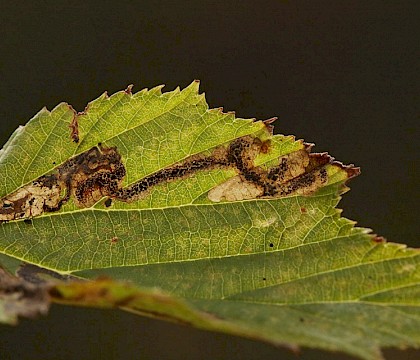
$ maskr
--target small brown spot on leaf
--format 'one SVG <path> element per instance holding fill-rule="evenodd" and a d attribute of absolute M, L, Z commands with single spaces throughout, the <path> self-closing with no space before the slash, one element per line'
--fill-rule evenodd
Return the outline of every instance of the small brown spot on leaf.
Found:
<path fill-rule="evenodd" d="M 110 292 L 108 288 L 104 287 L 102 288 L 100 288 L 98 292 L 98 296 L 101 298 L 105 298 L 109 293 Z"/>
<path fill-rule="evenodd" d="M 267 140 L 263 142 L 261 146 L 261 153 L 266 154 L 269 152 L 271 144 L 271 141 L 269 140 Z"/>
<path fill-rule="evenodd" d="M 118 242 L 119 238 L 115 236 L 111 239 L 111 243 L 114 244 Z"/>
<path fill-rule="evenodd" d="M 375 236 L 371 239 L 376 243 L 385 243 L 387 242 L 385 238 L 381 236 Z"/>

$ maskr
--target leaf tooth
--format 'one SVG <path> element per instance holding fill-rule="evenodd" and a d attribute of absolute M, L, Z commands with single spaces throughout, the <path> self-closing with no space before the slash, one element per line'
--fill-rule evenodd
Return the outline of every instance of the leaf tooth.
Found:
<path fill-rule="evenodd" d="M 132 95 L 132 89 L 134 86 L 135 85 L 131 84 L 129 85 L 128 85 L 126 89 L 123 91 L 128 95 Z"/>
<path fill-rule="evenodd" d="M 163 84 L 160 85 L 156 86 L 147 91 L 150 93 L 148 94 L 158 95 L 156 96 L 161 96 L 162 94 L 162 89 L 166 86 Z M 180 92 L 180 88 L 178 87 L 172 92 L 174 93 L 178 93 Z"/>

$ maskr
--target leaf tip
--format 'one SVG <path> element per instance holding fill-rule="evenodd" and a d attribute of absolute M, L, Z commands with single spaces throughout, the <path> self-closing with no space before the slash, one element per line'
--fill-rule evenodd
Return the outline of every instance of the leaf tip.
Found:
<path fill-rule="evenodd" d="M 278 120 L 278 117 L 271 117 L 271 118 L 264 120 L 263 121 L 264 124 L 269 125 L 273 123 L 277 120 Z"/>
<path fill-rule="evenodd" d="M 38 114 L 46 113 L 50 113 L 50 112 L 47 108 L 46 106 L 43 106 L 41 110 L 40 110 Z"/>
<path fill-rule="evenodd" d="M 297 140 L 302 144 L 304 148 L 307 152 L 311 152 L 313 147 L 316 145 L 313 143 L 309 143 L 305 142 L 302 140 Z M 293 137 L 294 139 L 294 136 Z"/>
<path fill-rule="evenodd" d="M 347 173 L 347 180 L 349 180 L 360 175 L 361 171 L 360 167 L 357 167 L 353 164 L 345 165 L 340 162 L 336 161 L 335 161 L 332 163 L 338 166 Z"/>
<path fill-rule="evenodd" d="M 272 125 L 277 119 L 278 121 L 278 117 L 271 117 L 271 118 L 264 120 L 262 120 L 263 124 L 264 124 L 266 129 L 269 133 L 271 135 L 273 135 L 274 127 L 274 125 Z"/>
<path fill-rule="evenodd" d="M 161 84 L 154 87 L 149 90 L 145 91 L 148 92 L 150 93 L 148 94 L 158 95 L 156 96 L 161 96 L 162 94 L 162 90 L 165 86 L 165 84 Z M 178 86 L 174 91 L 176 93 L 180 91 Z M 143 91 L 142 89 L 141 93 Z"/>
<path fill-rule="evenodd" d="M 191 89 L 194 93 L 199 94 L 200 80 L 196 79 L 185 89 Z"/>

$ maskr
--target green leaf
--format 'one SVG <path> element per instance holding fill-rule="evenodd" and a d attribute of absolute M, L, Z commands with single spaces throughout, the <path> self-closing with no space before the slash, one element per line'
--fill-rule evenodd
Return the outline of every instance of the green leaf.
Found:
<path fill-rule="evenodd" d="M 88 282 L 52 283 L 50 295 L 53 301 L 90 306 L 119 306 L 144 314 L 187 323 L 204 329 L 227 332 L 279 344 L 298 345 L 342 351 L 367 359 L 380 358 L 380 347 L 417 347 L 420 343 L 420 290 L 419 251 L 384 241 L 342 217 L 335 207 L 348 179 L 358 174 L 358 169 L 335 162 L 325 154 L 310 154 L 311 146 L 290 136 L 272 135 L 270 122 L 240 119 L 219 109 L 209 110 L 203 95 L 198 95 L 198 82 L 193 82 L 188 88 L 161 94 L 161 87 L 132 94 L 130 88 L 109 97 L 105 94 L 88 105 L 84 112 L 76 113 L 68 104 L 60 104 L 50 112 L 43 109 L 25 127 L 18 128 L 0 152 L 0 171 L 4 180 L 0 186 L 0 260 L 4 268 L 16 271 L 16 259 L 62 274 L 88 279 L 106 276 L 113 279 Z"/>

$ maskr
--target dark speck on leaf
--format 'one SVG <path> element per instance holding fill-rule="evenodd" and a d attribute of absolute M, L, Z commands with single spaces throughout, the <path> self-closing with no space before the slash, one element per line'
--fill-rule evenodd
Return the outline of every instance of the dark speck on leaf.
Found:
<path fill-rule="evenodd" d="M 110 207 L 112 205 L 112 201 L 109 197 L 104 203 L 105 207 Z"/>
<path fill-rule="evenodd" d="M 273 245 L 275 244 L 271 243 L 269 245 L 271 248 L 275 246 Z"/>
<path fill-rule="evenodd" d="M 101 288 L 98 292 L 98 296 L 104 298 L 102 297 L 106 297 L 108 295 L 109 291 L 107 288 Z"/>
<path fill-rule="evenodd" d="M 32 220 L 27 218 L 28 219 L 24 219 L 24 223 L 26 224 L 30 224 L 28 225 L 32 224 Z"/>
<path fill-rule="evenodd" d="M 118 242 L 118 237 L 114 236 L 111 240 L 112 245 L 113 244 L 117 242 Z"/>

